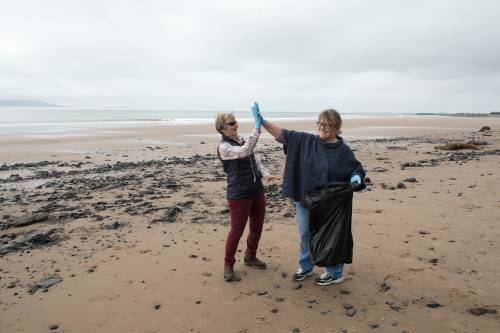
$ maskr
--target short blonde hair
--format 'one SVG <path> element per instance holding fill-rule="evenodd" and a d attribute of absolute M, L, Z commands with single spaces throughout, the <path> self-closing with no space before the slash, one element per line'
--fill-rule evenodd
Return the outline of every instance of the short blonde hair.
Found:
<path fill-rule="evenodd" d="M 334 109 L 327 109 L 323 111 L 318 115 L 318 121 L 321 121 L 322 119 L 326 120 L 328 124 L 332 125 L 335 130 L 337 131 L 337 135 L 341 133 L 342 119 L 340 113 Z"/>
<path fill-rule="evenodd" d="M 218 133 L 223 134 L 222 131 L 223 130 L 227 120 L 232 119 L 233 119 L 234 121 L 235 117 L 233 113 L 218 113 L 215 120 L 215 127 Z"/>

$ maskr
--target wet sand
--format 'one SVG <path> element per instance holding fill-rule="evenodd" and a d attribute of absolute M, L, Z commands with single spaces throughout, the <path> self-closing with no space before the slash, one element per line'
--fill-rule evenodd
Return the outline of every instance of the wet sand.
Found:
<path fill-rule="evenodd" d="M 0 309 L 0 332 L 377 332 L 496 332 L 500 330 L 499 301 L 500 217 L 500 118 L 419 117 L 345 119 L 343 136 L 365 166 L 370 182 L 367 191 L 355 194 L 353 215 L 354 263 L 345 267 L 345 283 L 323 287 L 315 285 L 312 278 L 296 284 L 290 277 L 297 268 L 298 237 L 291 203 L 281 197 L 280 183 L 266 184 L 267 207 L 266 222 L 258 255 L 269 264 L 265 272 L 246 267 L 241 263 L 245 241 L 241 240 L 235 268 L 242 278 L 241 282 L 225 283 L 222 278 L 224 244 L 229 222 L 224 190 L 225 176 L 214 152 L 219 139 L 211 125 L 146 126 L 82 131 L 76 135 L 51 138 L 42 137 L 0 136 Z M 259 141 L 257 153 L 273 174 L 281 175 L 284 161 L 281 146 L 265 134 Z M 478 142 L 477 149 L 449 151 L 434 148 L 450 142 L 471 141 Z M 288 128 L 313 131 L 314 120 L 277 122 Z M 251 124 L 243 122 L 239 131 L 249 133 Z M 486 124 L 491 130 L 479 131 Z"/>

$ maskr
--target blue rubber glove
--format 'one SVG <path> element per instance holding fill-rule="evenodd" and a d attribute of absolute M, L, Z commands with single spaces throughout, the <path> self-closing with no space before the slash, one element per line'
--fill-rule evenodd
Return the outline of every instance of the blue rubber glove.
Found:
<path fill-rule="evenodd" d="M 352 176 L 350 180 L 351 183 L 355 183 L 357 185 L 361 185 L 361 179 L 360 175 L 359 175 L 355 174 L 357 175 Z"/>
<path fill-rule="evenodd" d="M 262 124 L 262 117 L 260 114 L 259 107 L 256 101 L 253 105 L 251 108 L 252 114 L 254 121 L 254 126 L 256 129 L 260 129 Z"/>

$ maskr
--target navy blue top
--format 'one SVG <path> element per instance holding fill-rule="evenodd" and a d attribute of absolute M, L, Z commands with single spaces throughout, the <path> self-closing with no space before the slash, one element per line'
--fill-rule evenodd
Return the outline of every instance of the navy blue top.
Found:
<path fill-rule="evenodd" d="M 338 141 L 334 143 L 329 143 L 321 139 L 318 135 L 290 130 L 283 129 L 278 141 L 284 144 L 286 159 L 283 183 L 283 195 L 296 201 L 302 202 L 307 192 L 329 182 L 349 182 L 351 177 L 357 174 L 361 177 L 363 183 L 365 172 L 361 164 L 356 158 L 349 146 L 345 144 L 341 137 L 337 137 Z"/>

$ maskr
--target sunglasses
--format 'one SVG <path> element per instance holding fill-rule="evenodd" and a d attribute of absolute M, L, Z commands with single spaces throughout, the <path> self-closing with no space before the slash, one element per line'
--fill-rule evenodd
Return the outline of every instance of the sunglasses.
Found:
<path fill-rule="evenodd" d="M 235 119 L 234 121 L 229 121 L 231 122 L 226 123 L 226 125 L 233 126 L 234 126 L 238 123 Z"/>

